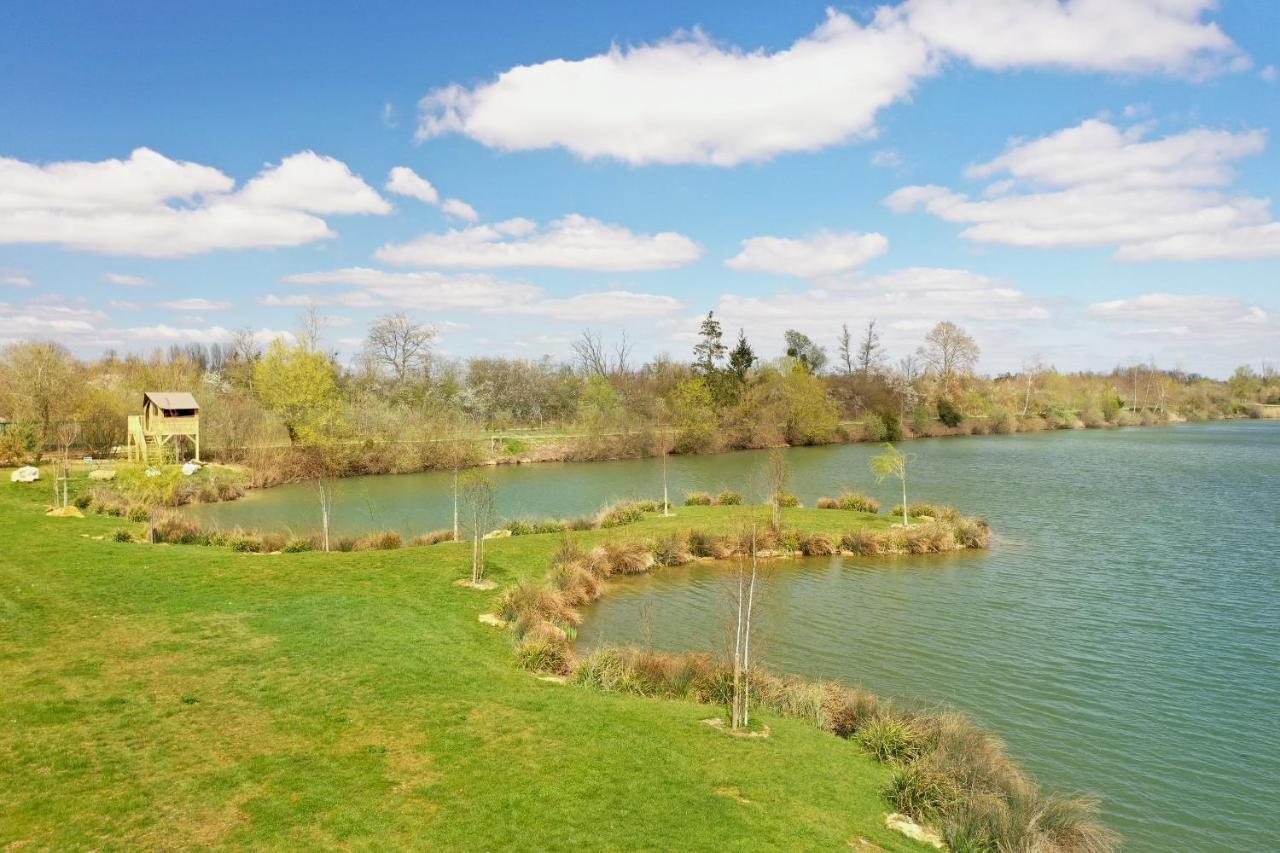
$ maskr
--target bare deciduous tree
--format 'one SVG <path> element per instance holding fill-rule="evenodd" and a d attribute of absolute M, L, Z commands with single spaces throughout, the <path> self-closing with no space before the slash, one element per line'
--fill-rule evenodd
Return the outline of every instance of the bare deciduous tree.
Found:
<path fill-rule="evenodd" d="M 780 448 L 775 447 L 770 450 L 767 465 L 766 477 L 769 490 L 769 498 L 772 511 L 772 523 L 775 530 L 781 530 L 782 524 L 782 507 L 784 496 L 786 495 L 789 478 L 785 456 Z"/>
<path fill-rule="evenodd" d="M 609 372 L 609 360 L 605 350 L 600 332 L 587 327 L 572 345 L 577 365 L 583 374 L 590 375 L 607 376 Z"/>
<path fill-rule="evenodd" d="M 486 472 L 478 470 L 469 471 L 462 479 L 461 497 L 472 539 L 472 584 L 479 584 L 483 581 L 485 565 L 484 554 L 484 535 L 492 520 L 495 507 L 495 495 L 492 481 Z"/>
<path fill-rule="evenodd" d="M 854 371 L 854 355 L 851 334 L 847 325 L 842 323 L 842 330 L 838 340 L 838 358 L 843 374 L 846 376 L 852 375 Z"/>
<path fill-rule="evenodd" d="M 734 729 L 740 729 L 749 725 L 749 710 L 752 623 L 756 596 L 758 573 L 758 531 L 754 520 L 748 531 L 744 531 L 744 537 L 750 541 L 749 554 L 739 556 L 736 583 L 736 616 L 734 636 L 733 667 L 733 692 L 731 714 L 731 724 Z"/>
<path fill-rule="evenodd" d="M 980 350 L 975 340 L 959 326 L 949 321 L 942 321 L 935 325 L 926 336 L 924 345 L 918 349 L 918 354 L 930 368 L 944 387 L 950 386 L 956 378 L 971 373 L 980 354 Z"/>
<path fill-rule="evenodd" d="M 857 359 L 858 372 L 864 377 L 868 376 L 879 369 L 884 357 L 880 337 L 876 330 L 876 319 L 870 319 L 862 339 L 858 346 Z"/>
<path fill-rule="evenodd" d="M 424 374 L 429 367 L 432 344 L 436 336 L 435 330 L 429 326 L 416 322 L 401 311 L 382 317 L 369 326 L 364 347 L 365 356 L 378 368 L 389 370 L 397 384 L 403 384 L 414 377 Z"/>
<path fill-rule="evenodd" d="M 1021 365 L 1025 380 L 1024 406 L 1022 412 L 1023 417 L 1026 417 L 1029 411 L 1032 399 L 1036 389 L 1036 384 L 1045 371 L 1045 368 L 1038 353 L 1034 353 Z"/>

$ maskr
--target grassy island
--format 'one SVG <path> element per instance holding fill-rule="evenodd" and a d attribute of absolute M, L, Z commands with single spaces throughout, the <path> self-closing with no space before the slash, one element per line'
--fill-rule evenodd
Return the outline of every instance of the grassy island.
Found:
<path fill-rule="evenodd" d="M 84 519 L 44 516 L 45 488 L 9 484 L 7 471 L 0 492 L 0 681 L 7 687 L 0 695 L 0 843 L 40 848 L 429 846 L 437 849 L 674 848 L 931 849 L 885 826 L 901 774 L 858 739 L 841 740 L 811 721 L 762 703 L 758 713 L 772 731 L 768 739 L 731 738 L 700 722 L 716 711 L 686 695 L 661 699 L 544 680 L 515 665 L 512 633 L 479 622 L 514 585 L 543 583 L 555 553 L 569 540 L 585 551 L 610 542 L 658 541 L 694 530 L 728 537 L 751 507 L 682 506 L 674 519 L 651 514 L 617 529 L 508 536 L 487 543 L 488 575 L 500 588 L 487 593 L 455 584 L 470 573 L 471 547 L 456 542 L 353 553 L 237 553 L 232 549 L 116 541 L 119 530 L 146 524 L 92 513 Z M 788 524 L 807 537 L 839 538 L 856 530 L 893 532 L 889 517 L 816 508 L 788 511 Z"/>

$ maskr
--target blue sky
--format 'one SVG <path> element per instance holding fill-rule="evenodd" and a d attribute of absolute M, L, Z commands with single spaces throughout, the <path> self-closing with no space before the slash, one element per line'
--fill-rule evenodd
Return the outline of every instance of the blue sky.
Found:
<path fill-rule="evenodd" d="M 840 327 L 877 318 L 894 357 L 910 352 L 931 322 L 951 318 L 976 334 L 987 371 L 1013 369 L 1033 351 L 1062 368 L 1105 368 L 1136 357 L 1215 374 L 1280 356 L 1280 211 L 1280 141 L 1280 4 L 1251 0 L 910 0 L 831 7 L 804 3 L 610 4 L 315 4 L 304 13 L 280 4 L 6 4 L 0 24 L 0 341 L 54 336 L 83 354 L 225 339 L 233 329 L 286 332 L 309 301 L 330 318 L 328 345 L 352 353 L 369 319 L 397 309 L 436 325 L 446 354 L 562 355 L 585 325 L 615 340 L 625 329 L 640 355 L 688 352 L 699 316 L 712 309 L 773 356 L 790 326 L 832 347 Z"/>

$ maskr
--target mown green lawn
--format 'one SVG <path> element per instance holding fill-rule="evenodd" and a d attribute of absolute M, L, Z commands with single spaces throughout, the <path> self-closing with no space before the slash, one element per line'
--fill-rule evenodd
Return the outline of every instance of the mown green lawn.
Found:
<path fill-rule="evenodd" d="M 769 719 L 770 739 L 734 739 L 699 722 L 715 710 L 687 703 L 598 694 L 583 688 L 547 683 L 512 667 L 510 637 L 477 621 L 496 596 L 453 585 L 469 571 L 465 544 L 346 554 L 252 555 L 205 547 L 115 543 L 108 536 L 126 523 L 114 518 L 58 519 L 43 516 L 48 484 L 10 485 L 7 470 L 0 485 L 0 846 L 58 849 L 216 846 L 483 849 L 850 849 L 861 837 L 890 850 L 925 849 L 884 828 L 886 771 L 848 743 L 793 720 Z M 491 577 L 500 584 L 543 571 L 557 535 L 491 541 Z M 660 527 L 735 527 L 745 510 L 681 507 L 677 517 L 584 536 L 651 534 Z M 864 518 L 849 512 L 789 511 L 793 522 L 843 531 Z"/>

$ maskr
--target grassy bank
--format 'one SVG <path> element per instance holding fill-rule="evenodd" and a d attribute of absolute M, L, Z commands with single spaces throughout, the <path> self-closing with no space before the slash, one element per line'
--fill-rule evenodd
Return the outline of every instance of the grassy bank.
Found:
<path fill-rule="evenodd" d="M 244 554 L 223 549 L 113 542 L 110 537 L 128 520 L 45 518 L 45 491 L 11 484 L 0 483 L 0 684 L 0 844 L 29 844 L 39 848 L 233 846 L 430 846 L 447 849 L 616 848 L 845 848 L 863 838 L 888 850 L 923 849 L 883 826 L 890 771 L 856 748 L 799 721 L 765 714 L 774 736 L 761 742 L 729 738 L 701 724 L 709 709 L 694 703 L 619 696 L 542 682 L 512 666 L 510 637 L 476 621 L 494 596 L 452 584 L 468 574 L 468 549 L 460 544 L 349 554 Z M 560 537 L 532 535 L 492 541 L 490 576 L 504 586 L 543 571 Z M 675 520 L 650 519 L 633 527 L 658 530 Z"/>

